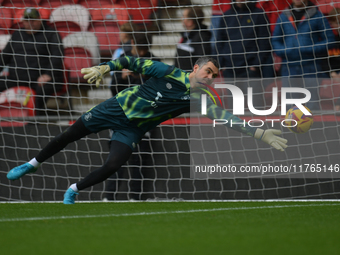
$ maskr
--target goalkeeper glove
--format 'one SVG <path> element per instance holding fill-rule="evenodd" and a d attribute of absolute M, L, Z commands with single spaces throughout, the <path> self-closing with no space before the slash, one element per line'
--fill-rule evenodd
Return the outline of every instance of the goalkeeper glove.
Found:
<path fill-rule="evenodd" d="M 81 71 L 82 74 L 85 74 L 83 78 L 87 80 L 90 84 L 96 81 L 96 86 L 99 87 L 101 81 L 106 73 L 110 72 L 110 66 L 108 65 L 99 65 L 101 66 L 96 66 L 88 68 L 82 68 Z"/>
<path fill-rule="evenodd" d="M 282 138 L 276 135 L 280 135 L 281 134 L 281 130 L 273 129 L 269 129 L 265 130 L 258 128 L 257 129 L 255 132 L 254 137 L 255 138 L 264 142 L 272 146 L 276 149 L 282 151 L 287 147 L 286 142 L 287 144 L 287 139 Z"/>

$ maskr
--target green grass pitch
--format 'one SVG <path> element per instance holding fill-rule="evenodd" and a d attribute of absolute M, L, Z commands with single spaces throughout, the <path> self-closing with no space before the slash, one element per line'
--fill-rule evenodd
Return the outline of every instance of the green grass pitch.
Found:
<path fill-rule="evenodd" d="M 304 254 L 340 254 L 340 202 L 326 202 L 164 202 L 112 203 L 78 203 L 74 205 L 65 205 L 57 203 L 26 203 L 14 204 L 6 203 L 0 204 L 0 253 L 6 255 L 17 254 L 24 255 L 35 254 L 61 255 L 96 254 L 186 254 L 190 255 L 203 254 L 273 254 L 277 255 Z"/>

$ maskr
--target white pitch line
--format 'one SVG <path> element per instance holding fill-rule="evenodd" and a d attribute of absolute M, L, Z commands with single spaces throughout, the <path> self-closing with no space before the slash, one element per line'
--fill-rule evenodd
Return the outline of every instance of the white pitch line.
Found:
<path fill-rule="evenodd" d="M 246 207 L 224 208 L 201 209 L 193 210 L 167 211 L 163 212 L 149 212 L 131 213 L 113 214 L 91 215 L 79 215 L 69 216 L 47 217 L 36 217 L 20 218 L 16 218 L 0 219 L 0 222 L 8 222 L 29 221 L 53 220 L 68 219 L 73 219 L 92 218 L 115 217 L 138 216 L 158 215 L 171 214 L 179 214 L 192 213 L 207 212 L 224 211 L 245 210 L 268 209 L 288 208 L 301 207 L 329 206 L 339 206 L 340 204 L 336 203 L 332 204 L 326 204 L 322 204 L 302 205 L 291 205 L 273 206 L 251 207 Z"/>
<path fill-rule="evenodd" d="M 133 201 L 129 200 L 111 200 L 107 201 L 99 200 L 90 200 L 92 201 L 82 200 L 76 201 L 77 205 L 79 203 L 183 203 L 181 202 L 190 203 L 227 203 L 225 202 L 232 203 L 238 203 L 240 202 L 245 203 L 249 203 L 260 202 L 265 203 L 282 202 L 286 203 L 291 202 L 295 203 L 300 202 L 340 202 L 340 199 L 257 199 L 235 200 L 237 199 L 230 200 L 226 199 L 226 200 L 221 199 L 201 200 L 186 200 L 174 199 L 176 200 L 170 199 L 152 199 L 148 200 L 137 200 Z M 20 200 L 16 201 L 0 201 L 0 204 L 41 204 L 46 203 L 44 204 L 51 203 L 60 204 L 64 201 L 23 201 Z"/>

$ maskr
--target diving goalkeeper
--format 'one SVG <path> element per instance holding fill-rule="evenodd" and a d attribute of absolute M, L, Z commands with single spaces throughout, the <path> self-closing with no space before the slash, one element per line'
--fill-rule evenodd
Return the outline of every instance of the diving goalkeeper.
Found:
<path fill-rule="evenodd" d="M 131 87 L 122 91 L 115 96 L 94 107 L 84 114 L 71 126 L 51 140 L 38 154 L 35 158 L 24 164 L 10 170 L 6 177 L 10 180 L 15 180 L 29 173 L 35 172 L 40 164 L 63 149 L 70 143 L 80 139 L 92 133 L 96 133 L 105 129 L 110 129 L 114 131 L 111 140 L 110 151 L 107 159 L 103 166 L 93 171 L 83 179 L 77 183 L 72 184 L 64 194 L 64 204 L 74 204 L 79 191 L 104 181 L 118 170 L 129 158 L 135 147 L 140 141 L 145 133 L 164 121 L 190 111 L 190 101 L 197 100 L 199 106 L 201 89 L 204 84 L 210 85 L 217 76 L 219 71 L 219 65 L 215 59 L 208 57 L 199 58 L 190 73 L 164 63 L 150 60 L 126 56 L 97 66 L 82 69 L 81 71 L 90 84 L 95 82 L 99 86 L 103 76 L 111 71 L 126 69 L 151 77 L 142 85 Z M 265 130 L 248 126 L 236 125 L 226 126 L 251 136 L 268 144 L 279 150 L 285 151 L 287 140 L 275 135 L 281 134 L 280 130 L 271 129 Z M 240 123 L 241 120 L 227 111 L 217 106 L 209 98 L 207 106 L 207 117 L 214 119 L 225 119 L 230 120 L 234 123 Z"/>

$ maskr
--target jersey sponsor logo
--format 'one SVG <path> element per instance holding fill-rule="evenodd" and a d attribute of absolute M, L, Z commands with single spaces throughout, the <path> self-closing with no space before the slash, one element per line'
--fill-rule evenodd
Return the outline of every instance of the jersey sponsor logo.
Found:
<path fill-rule="evenodd" d="M 167 83 L 166 86 L 169 90 L 172 89 L 172 85 L 169 83 Z"/>
<path fill-rule="evenodd" d="M 92 113 L 90 112 L 89 112 L 84 115 L 84 119 L 85 121 L 89 121 L 92 117 Z"/>

